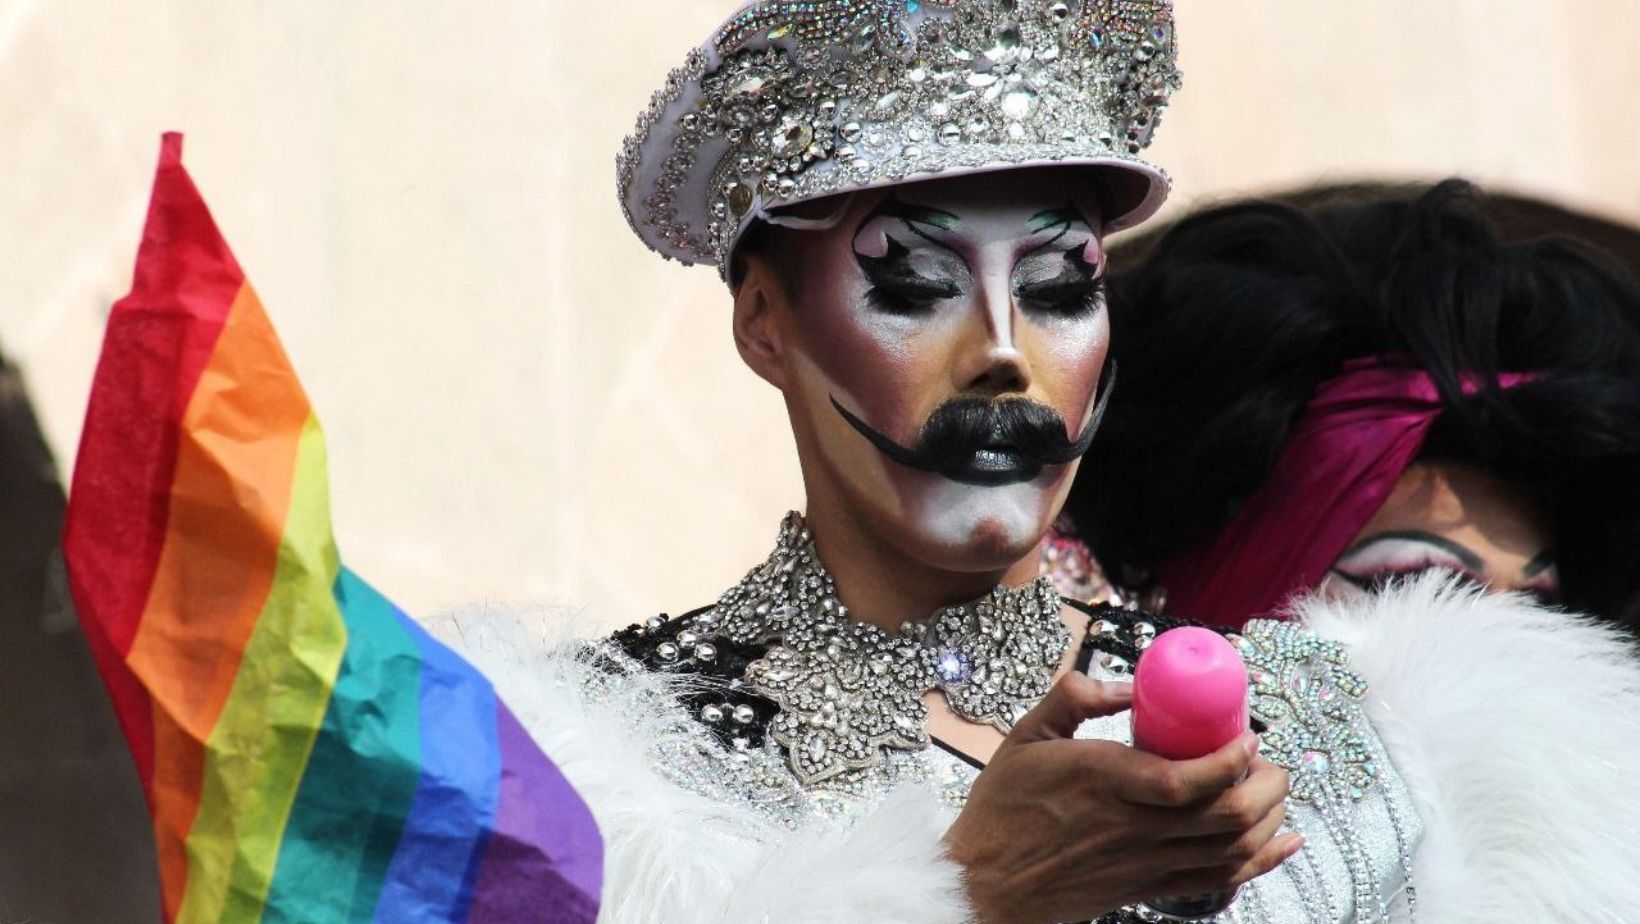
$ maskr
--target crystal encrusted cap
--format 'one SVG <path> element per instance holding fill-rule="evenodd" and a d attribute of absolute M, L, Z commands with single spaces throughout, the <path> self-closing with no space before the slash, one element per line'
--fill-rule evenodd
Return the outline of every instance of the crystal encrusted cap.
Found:
<path fill-rule="evenodd" d="M 1058 164 L 1104 168 L 1110 208 L 1106 230 L 1133 226 L 1159 209 L 1169 187 L 1165 172 L 1139 159 L 1179 78 L 1171 0 L 752 0 L 668 76 L 626 140 L 618 160 L 618 191 L 629 222 L 648 247 L 686 263 L 715 263 L 726 278 L 733 247 L 753 219 L 775 208 L 825 196 L 945 175 Z"/>

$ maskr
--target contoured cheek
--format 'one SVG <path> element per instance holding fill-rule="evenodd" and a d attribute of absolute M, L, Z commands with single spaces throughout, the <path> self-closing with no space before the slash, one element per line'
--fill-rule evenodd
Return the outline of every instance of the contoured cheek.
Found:
<path fill-rule="evenodd" d="M 1110 345 L 1109 319 L 1100 296 L 1101 309 L 1086 317 L 1027 320 L 1018 325 L 1017 341 L 1032 363 L 1040 400 L 1055 408 L 1078 434 L 1089 425 L 1098 399 L 1098 388 Z M 1099 237 L 1090 233 L 1079 248 L 1082 259 L 1095 268 L 1099 278 L 1104 276 L 1106 255 Z M 1043 266 L 1029 262 L 1021 266 L 1024 272 L 1043 272 Z"/>
<path fill-rule="evenodd" d="M 944 372 L 958 318 L 945 314 L 924 318 L 895 315 L 871 307 L 867 297 L 871 287 L 857 266 L 856 250 L 868 256 L 881 256 L 888 248 L 886 218 L 865 225 L 851 242 L 845 239 L 818 252 L 809 285 L 800 300 L 798 324 L 802 332 L 800 351 L 811 360 L 833 396 L 878 429 L 905 443 L 914 439 L 922 423 L 951 390 Z"/>

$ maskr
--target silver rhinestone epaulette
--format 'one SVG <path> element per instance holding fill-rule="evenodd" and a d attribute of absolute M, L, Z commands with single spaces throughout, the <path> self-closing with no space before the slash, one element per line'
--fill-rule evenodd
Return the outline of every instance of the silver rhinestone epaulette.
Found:
<path fill-rule="evenodd" d="M 1367 747 L 1361 701 L 1367 690 L 1366 681 L 1350 668 L 1345 647 L 1289 622 L 1253 620 L 1233 640 L 1248 669 L 1251 713 L 1268 727 L 1261 740 L 1264 757 L 1290 771 L 1293 799 L 1309 803 L 1328 796 L 1360 801 L 1375 783 L 1379 772 Z"/>
<path fill-rule="evenodd" d="M 1291 800 L 1313 811 L 1336 846 L 1348 871 L 1354 920 L 1389 920 L 1389 903 L 1374 869 L 1373 852 L 1362 835 L 1360 804 L 1383 789 L 1382 751 L 1363 707 L 1368 683 L 1351 668 L 1347 648 L 1296 623 L 1253 619 L 1232 640 L 1248 668 L 1251 715 L 1267 727 L 1261 737 L 1261 755 L 1289 772 Z M 1383 793 L 1381 800 L 1396 849 L 1409 912 L 1416 902 L 1411 857 L 1413 833 L 1398 793 Z M 1302 813 L 1293 813 L 1288 823 L 1295 828 Z"/>

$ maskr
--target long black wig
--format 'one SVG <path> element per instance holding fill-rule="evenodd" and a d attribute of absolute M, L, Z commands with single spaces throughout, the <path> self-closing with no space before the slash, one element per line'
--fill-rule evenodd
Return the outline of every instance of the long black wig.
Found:
<path fill-rule="evenodd" d="M 1208 208 L 1129 244 L 1115 253 L 1108 290 L 1118 383 L 1102 432 L 1085 459 L 1065 509 L 1114 581 L 1140 592 L 1169 558 L 1212 538 L 1269 476 L 1290 429 L 1318 384 L 1337 374 L 1346 360 L 1380 354 L 1414 357 L 1439 387 L 1445 406 L 1423 449 L 1423 457 L 1472 464 L 1535 493 L 1550 516 L 1565 601 L 1569 607 L 1632 623 L 1640 617 L 1640 288 L 1633 268 L 1604 250 L 1562 233 L 1533 234 L 1533 223 L 1515 209 L 1512 225 L 1493 219 L 1499 205 L 1456 179 L 1423 189 L 1338 189 Z M 1534 381 L 1506 390 L 1496 386 L 1499 371 L 1538 372 Z M 1547 212 L 1536 228 L 1553 232 L 1564 225 Z M 1484 385 L 1466 395 L 1460 383 L 1472 375 Z"/>

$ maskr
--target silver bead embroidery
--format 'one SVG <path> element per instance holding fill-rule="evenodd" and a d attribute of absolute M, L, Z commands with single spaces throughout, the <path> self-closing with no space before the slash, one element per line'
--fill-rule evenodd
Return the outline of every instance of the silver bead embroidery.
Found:
<path fill-rule="evenodd" d="M 884 752 L 920 750 L 927 745 L 925 692 L 941 690 L 958 716 L 1007 732 L 1021 714 L 1045 695 L 1070 639 L 1060 616 L 1061 601 L 1048 578 L 1019 589 L 998 588 L 974 603 L 944 608 L 924 622 L 908 623 L 895 635 L 868 623 L 849 620 L 799 514 L 791 513 L 782 525 L 778 545 L 767 561 L 723 595 L 713 609 L 716 631 L 739 644 L 771 644 L 765 655 L 745 671 L 749 688 L 775 701 L 781 709 L 770 725 L 770 736 L 788 749 L 791 770 L 805 786 L 879 763 Z"/>
<path fill-rule="evenodd" d="M 1352 808 L 1379 787 L 1381 773 L 1362 702 L 1367 690 L 1366 681 L 1349 667 L 1347 651 L 1338 643 L 1319 636 L 1294 623 L 1254 619 L 1232 640 L 1248 667 L 1251 713 L 1268 727 L 1261 739 L 1261 754 L 1290 773 L 1291 801 L 1313 807 L 1319 813 L 1327 832 L 1342 853 L 1350 873 L 1354 919 L 1389 921 L 1391 913 L 1369 850 L 1360 838 Z M 1383 800 L 1392 828 L 1408 898 L 1414 895 L 1409 843 L 1392 797 Z"/>
<path fill-rule="evenodd" d="M 1254 619 L 1233 642 L 1248 666 L 1251 713 L 1268 727 L 1261 744 L 1267 758 L 1291 772 L 1294 799 L 1305 803 L 1340 795 L 1359 801 L 1376 783 L 1378 769 L 1366 744 L 1363 727 L 1366 720 L 1359 703 L 1366 691 L 1366 682 L 1349 668 L 1345 648 L 1290 623 Z"/>
<path fill-rule="evenodd" d="M 756 210 L 953 169 L 1086 159 L 1133 163 L 1160 177 L 1162 173 L 1136 156 L 1149 143 L 1168 98 L 1178 84 L 1171 4 L 1165 0 L 768 0 L 749 5 L 670 75 L 626 141 L 617 164 L 618 190 L 629 222 L 651 248 L 687 263 L 715 261 L 722 272 L 745 217 Z"/>
<path fill-rule="evenodd" d="M 790 770 L 783 748 L 773 741 L 754 747 L 741 738 L 742 746 L 729 749 L 722 747 L 704 724 L 699 723 L 666 698 L 651 696 L 654 684 L 644 681 L 645 668 L 611 643 L 599 643 L 597 655 L 619 669 L 594 675 L 588 688 L 590 697 L 622 701 L 622 708 L 666 716 L 666 726 L 651 751 L 656 769 L 688 790 L 716 799 L 747 805 L 790 829 L 815 821 L 847 817 L 905 783 L 915 782 L 927 785 L 944 804 L 957 809 L 964 805 L 977 770 L 941 749 L 885 752 L 880 762 L 863 770 L 849 771 L 815 785 L 802 785 Z M 731 710 L 718 706 L 719 720 L 727 720 Z"/>

